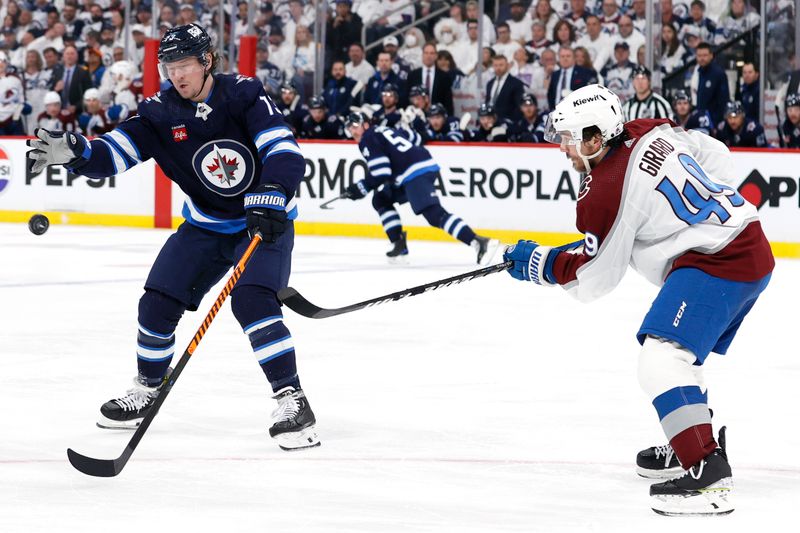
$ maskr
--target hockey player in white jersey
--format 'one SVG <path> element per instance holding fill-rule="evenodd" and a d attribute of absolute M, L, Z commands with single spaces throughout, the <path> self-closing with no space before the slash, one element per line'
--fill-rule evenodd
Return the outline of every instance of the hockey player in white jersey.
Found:
<path fill-rule="evenodd" d="M 24 131 L 21 123 L 20 118 L 24 105 L 24 92 L 22 84 L 18 77 L 7 72 L 9 65 L 8 57 L 5 52 L 0 51 L 0 135 L 24 135 Z"/>
<path fill-rule="evenodd" d="M 503 258 L 515 262 L 509 272 L 515 278 L 547 286 L 560 285 L 576 298 L 587 303 L 611 291 L 621 280 L 629 265 L 661 289 L 636 335 L 642 347 L 638 359 L 638 381 L 656 410 L 669 443 L 658 450 L 676 456 L 682 467 L 675 478 L 650 486 L 652 508 L 660 514 L 677 515 L 725 514 L 731 512 L 732 475 L 725 447 L 724 427 L 720 429 L 718 441 L 714 439 L 701 366 L 711 351 L 724 355 L 741 323 L 769 281 L 775 263 L 755 208 L 736 191 L 730 153 L 723 144 L 702 133 L 684 130 L 664 119 L 642 119 L 623 124 L 620 99 L 604 86 L 592 85 L 576 90 L 558 104 L 549 117 L 545 140 L 557 143 L 578 171 L 587 173 L 581 184 L 577 205 L 577 228 L 585 236 L 581 242 L 555 248 L 523 240 L 508 249 Z"/>

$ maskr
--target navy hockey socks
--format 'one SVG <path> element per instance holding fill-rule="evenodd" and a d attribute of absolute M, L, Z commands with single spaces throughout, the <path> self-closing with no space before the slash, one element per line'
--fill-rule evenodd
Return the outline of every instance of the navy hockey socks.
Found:
<path fill-rule="evenodd" d="M 234 314 L 248 336 L 256 358 L 274 391 L 289 386 L 300 389 L 300 384 L 296 366 L 296 358 L 292 336 L 285 324 L 274 292 L 259 286 L 246 285 L 235 289 L 232 298 L 232 307 Z"/>
<path fill-rule="evenodd" d="M 475 237 L 475 233 L 463 220 L 456 216 L 448 213 L 439 203 L 428 207 L 424 210 L 421 213 L 431 226 L 438 227 L 444 230 L 458 240 L 469 246 Z"/>
<path fill-rule="evenodd" d="M 391 242 L 395 242 L 400 238 L 402 231 L 402 224 L 398 212 L 393 209 L 383 209 L 378 211 L 383 228 Z"/>
<path fill-rule="evenodd" d="M 183 304 L 174 299 L 156 291 L 146 290 L 139 303 L 139 322 L 137 340 L 137 361 L 139 374 L 148 386 L 155 386 L 159 384 L 166 373 L 175 351 L 175 337 L 174 332 L 185 309 Z"/>

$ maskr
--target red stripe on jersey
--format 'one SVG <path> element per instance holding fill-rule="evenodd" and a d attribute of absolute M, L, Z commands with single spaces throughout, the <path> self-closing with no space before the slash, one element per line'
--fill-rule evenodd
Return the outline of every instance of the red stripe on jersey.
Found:
<path fill-rule="evenodd" d="M 769 244 L 758 220 L 749 224 L 740 234 L 723 249 L 713 254 L 706 254 L 694 251 L 688 251 L 674 261 L 671 272 L 679 268 L 689 267 L 696 268 L 710 275 L 723 279 L 740 282 L 751 282 L 761 279 L 772 271 L 775 265 L 774 258 Z"/>

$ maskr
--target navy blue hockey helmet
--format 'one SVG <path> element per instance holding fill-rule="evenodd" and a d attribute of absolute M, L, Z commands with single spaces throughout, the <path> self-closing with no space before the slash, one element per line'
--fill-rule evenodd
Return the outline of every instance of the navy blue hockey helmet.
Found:
<path fill-rule="evenodd" d="M 787 95 L 785 102 L 785 107 L 787 108 L 789 107 L 800 106 L 800 93 L 795 93 Z"/>
<path fill-rule="evenodd" d="M 211 51 L 211 39 L 207 32 L 198 24 L 193 23 L 185 25 L 178 26 L 168 30 L 160 42 L 158 52 L 158 59 L 160 63 L 167 63 L 179 60 L 188 57 L 197 57 L 206 67 L 206 61 L 205 54 Z"/>
<path fill-rule="evenodd" d="M 345 124 L 346 128 L 351 128 L 349 127 L 361 125 L 369 122 L 369 120 L 363 112 L 357 111 L 349 114 L 345 120 Z"/>
<path fill-rule="evenodd" d="M 644 65 L 636 65 L 632 72 L 632 77 L 634 78 L 637 76 L 644 76 L 650 79 L 651 77 L 651 71 Z"/>
<path fill-rule="evenodd" d="M 672 97 L 672 103 L 673 105 L 677 103 L 682 101 L 691 102 L 691 100 L 688 94 L 685 90 L 677 90 Z"/>
<path fill-rule="evenodd" d="M 532 105 L 538 108 L 538 103 L 536 98 L 535 95 L 531 94 L 524 94 L 521 100 L 521 105 Z"/>
<path fill-rule="evenodd" d="M 496 114 L 495 109 L 493 105 L 487 103 L 483 103 L 480 107 L 478 113 L 479 117 L 488 116 L 495 116 Z"/>
<path fill-rule="evenodd" d="M 433 103 L 430 107 L 427 114 L 428 117 L 435 116 L 440 116 L 447 117 L 447 112 L 443 105 L 438 103 Z"/>
<path fill-rule="evenodd" d="M 742 103 L 738 101 L 728 102 L 726 105 L 725 111 L 723 116 L 726 118 L 737 115 L 744 114 L 744 109 Z"/>
<path fill-rule="evenodd" d="M 428 94 L 424 86 L 422 85 L 416 85 L 410 88 L 409 97 L 422 96 L 427 96 Z"/>
<path fill-rule="evenodd" d="M 280 88 L 281 92 L 291 92 L 297 94 L 298 90 L 294 83 L 287 81 L 283 83 L 282 83 Z"/>
<path fill-rule="evenodd" d="M 391 83 L 385 83 L 382 88 L 381 90 L 381 94 L 390 93 L 394 93 L 395 96 L 399 98 L 399 91 L 396 85 L 395 85 Z"/>
<path fill-rule="evenodd" d="M 308 100 L 308 105 L 309 109 L 327 109 L 326 103 L 323 97 L 319 96 L 313 96 Z"/>

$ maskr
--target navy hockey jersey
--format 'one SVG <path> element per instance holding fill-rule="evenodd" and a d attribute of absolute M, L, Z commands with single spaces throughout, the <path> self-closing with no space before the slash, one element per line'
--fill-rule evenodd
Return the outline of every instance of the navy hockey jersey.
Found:
<path fill-rule="evenodd" d="M 392 179 L 394 185 L 399 186 L 415 178 L 428 173 L 438 172 L 440 169 L 427 150 L 421 146 L 422 138 L 417 132 L 406 129 L 396 129 L 377 126 L 366 130 L 359 144 L 359 148 L 367 163 L 369 173 L 365 180 L 370 189 L 374 189 L 387 180 Z"/>
<path fill-rule="evenodd" d="M 800 148 L 800 125 L 793 125 L 787 118 L 784 121 L 782 128 L 784 134 L 784 138 L 787 148 Z"/>
<path fill-rule="evenodd" d="M 141 102 L 138 107 L 138 115 L 125 121 L 112 131 L 91 141 L 89 161 L 76 171 L 93 179 L 119 174 L 139 163 L 154 158 L 166 175 L 186 193 L 187 198 L 182 214 L 193 225 L 221 233 L 234 233 L 245 229 L 244 195 L 263 183 L 279 184 L 287 193 L 287 211 L 289 219 L 297 218 L 296 202 L 293 197 L 304 172 L 305 163 L 298 146 L 281 112 L 264 90 L 259 81 L 245 76 L 215 75 L 212 91 L 204 102 L 196 103 L 184 99 L 171 87 Z"/>
<path fill-rule="evenodd" d="M 447 117 L 441 130 L 436 130 L 431 126 L 430 122 L 424 123 L 421 129 L 417 127 L 416 120 L 414 124 L 416 130 L 422 135 L 424 142 L 436 141 L 445 142 L 464 142 L 464 135 L 460 128 L 460 123 L 458 119 L 454 117 Z M 421 119 L 418 119 L 421 123 Z"/>
<path fill-rule="evenodd" d="M 716 131 L 713 125 L 713 121 L 710 113 L 706 110 L 693 110 L 688 116 L 685 122 L 677 121 L 680 126 L 687 130 L 695 130 L 700 131 L 706 134 L 714 136 Z"/>
<path fill-rule="evenodd" d="M 718 128 L 716 138 L 730 147 L 767 147 L 768 145 L 763 127 L 755 121 L 746 118 L 740 132 L 734 132 L 726 121 L 721 122 Z"/>
<path fill-rule="evenodd" d="M 319 139 L 328 140 L 345 139 L 345 128 L 344 124 L 337 116 L 333 115 L 327 117 L 321 122 L 316 122 L 310 114 L 303 119 L 300 133 L 300 137 L 306 139 Z"/>

